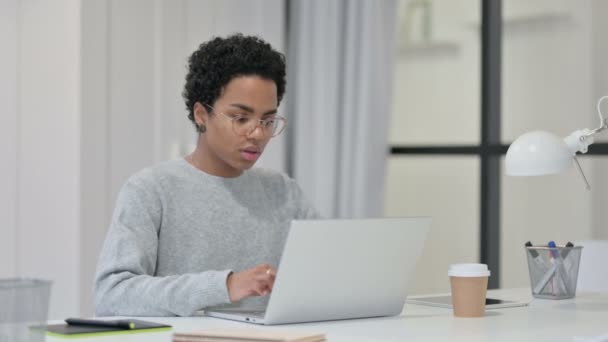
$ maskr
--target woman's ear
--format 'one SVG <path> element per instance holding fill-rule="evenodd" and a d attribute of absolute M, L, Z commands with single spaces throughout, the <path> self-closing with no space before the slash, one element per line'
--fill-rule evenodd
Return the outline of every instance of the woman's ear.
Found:
<path fill-rule="evenodd" d="M 193 107 L 193 111 L 195 122 L 197 126 L 203 125 L 207 125 L 206 124 L 208 117 L 208 113 L 206 107 L 202 104 L 200 102 L 196 102 Z"/>

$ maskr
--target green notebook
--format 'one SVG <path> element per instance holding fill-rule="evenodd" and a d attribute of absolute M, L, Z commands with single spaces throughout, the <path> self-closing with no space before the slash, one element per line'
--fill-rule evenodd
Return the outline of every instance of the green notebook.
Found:
<path fill-rule="evenodd" d="M 153 322 L 129 319 L 136 324 L 134 329 L 124 329 L 112 327 L 87 326 L 62 324 L 50 325 L 46 326 L 46 333 L 50 336 L 64 338 L 71 338 L 94 337 L 112 335 L 155 332 L 170 331 L 172 326 Z"/>

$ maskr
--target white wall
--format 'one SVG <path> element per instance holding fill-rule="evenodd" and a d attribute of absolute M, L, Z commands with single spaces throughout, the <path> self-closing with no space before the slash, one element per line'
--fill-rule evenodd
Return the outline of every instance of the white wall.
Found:
<path fill-rule="evenodd" d="M 432 216 L 431 228 L 415 273 L 409 288 L 410 294 L 421 294 L 449 292 L 447 269 L 452 262 L 476 262 L 479 257 L 479 192 L 478 187 L 480 171 L 478 156 L 450 156 L 446 157 L 426 156 L 412 156 L 404 158 L 394 157 L 389 159 L 388 168 L 386 198 L 387 196 L 386 216 Z"/>
<path fill-rule="evenodd" d="M 17 101 L 17 58 L 18 54 L 17 33 L 17 19 L 18 9 L 16 0 L 0 0 L 0 143 L 0 156 L 2 157 L 0 165 L 0 211 L 1 222 L 0 227 L 0 277 L 11 277 L 16 275 L 17 217 L 16 213 L 17 175 L 17 144 L 18 130 Z"/>
<path fill-rule="evenodd" d="M 593 89 L 594 99 L 598 99 L 603 96 L 608 95 L 608 57 L 608 44 L 604 43 L 606 40 L 606 32 L 608 32 L 608 22 L 605 17 L 608 13 L 608 2 L 603 0 L 592 0 L 592 29 L 593 33 L 592 56 L 593 79 L 594 85 Z M 592 204 L 593 208 L 592 211 L 593 215 L 592 220 L 593 238 L 602 239 L 608 239 L 608 210 L 606 210 L 608 201 L 608 164 L 608 157 L 604 157 L 601 161 L 594 162 L 592 172 L 593 181 Z M 608 142 L 608 131 L 605 131 L 597 140 L 603 142 Z M 608 117 L 608 101 L 604 101 L 602 108 L 605 118 Z M 598 121 L 593 127 L 597 127 Z"/>
<path fill-rule="evenodd" d="M 0 277 L 27 276 L 46 278 L 54 281 L 50 311 L 50 318 L 60 319 L 68 316 L 93 314 L 92 284 L 97 256 L 105 235 L 116 194 L 128 176 L 142 168 L 163 160 L 178 157 L 190 152 L 195 136 L 181 98 L 187 57 L 199 44 L 212 36 L 240 31 L 261 35 L 280 50 L 284 50 L 284 1 L 226 1 L 66 0 L 62 1 L 0 0 L 0 161 L 0 212 L 3 222 L 0 226 Z M 259 165 L 285 170 L 284 137 L 273 142 Z"/>
<path fill-rule="evenodd" d="M 110 2 L 104 1 L 87 0 L 82 2 L 82 12 L 81 25 L 82 35 L 81 66 L 81 169 L 81 186 L 80 191 L 81 201 L 80 276 L 80 313 L 89 316 L 93 311 L 92 291 L 96 260 L 103 240 L 111 212 L 109 167 L 110 151 L 108 139 L 110 89 L 108 84 L 109 46 L 107 35 L 109 28 L 108 12 Z"/>
<path fill-rule="evenodd" d="M 0 44 L 2 51 L 0 59 L 2 104 L 0 108 L 2 145 L 1 154 L 2 166 L 0 178 L 3 185 L 1 194 L 2 220 L 2 256 L 0 276 L 18 276 L 46 278 L 53 281 L 50 316 L 57 317 L 78 311 L 79 295 L 79 230 L 80 139 L 79 130 L 80 80 L 80 3 L 76 0 L 67 0 L 60 3 L 53 1 L 14 1 L 2 0 L 0 7 Z"/>

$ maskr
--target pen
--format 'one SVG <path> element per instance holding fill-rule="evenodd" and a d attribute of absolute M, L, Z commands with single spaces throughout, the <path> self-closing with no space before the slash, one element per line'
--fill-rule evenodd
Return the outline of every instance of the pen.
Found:
<path fill-rule="evenodd" d="M 96 320 L 88 319 L 72 318 L 68 318 L 64 320 L 68 325 L 91 326 L 101 327 L 118 328 L 128 330 L 135 329 L 135 323 L 127 320 Z"/>
<path fill-rule="evenodd" d="M 547 270 L 544 274 L 542 278 L 537 284 L 533 291 L 533 292 L 538 294 L 542 292 L 545 287 L 550 283 L 551 283 L 552 290 L 551 291 L 554 296 L 565 291 L 569 293 L 568 285 L 566 281 L 563 277 L 566 273 L 562 260 L 559 258 L 560 254 L 556 251 L 557 247 L 554 241 L 550 241 L 547 245 L 550 250 L 549 252 L 552 258 L 552 264 Z"/>
<path fill-rule="evenodd" d="M 551 241 L 548 242 L 547 247 L 550 248 L 550 252 L 553 258 L 557 258 L 557 251 L 556 249 L 557 247 L 555 242 L 551 240 Z"/>
<path fill-rule="evenodd" d="M 534 293 L 539 294 L 540 294 L 547 285 L 553 278 L 555 274 L 556 270 L 556 266 L 552 265 L 549 269 L 544 275 L 542 279 L 538 282 L 536 286 L 533 290 Z"/>
<path fill-rule="evenodd" d="M 553 257 L 553 261 L 556 268 L 554 276 L 554 285 L 557 289 L 558 293 L 563 293 L 564 290 L 566 294 L 570 292 L 569 285 L 567 281 L 566 282 L 567 273 L 565 269 L 563 264 L 563 260 L 554 241 L 549 241 L 548 246 Z M 563 284 L 563 287 L 559 286 Z"/>

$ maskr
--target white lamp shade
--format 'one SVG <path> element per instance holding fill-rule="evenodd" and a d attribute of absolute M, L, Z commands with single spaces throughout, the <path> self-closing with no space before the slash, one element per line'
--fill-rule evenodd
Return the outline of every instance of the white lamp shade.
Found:
<path fill-rule="evenodd" d="M 532 176 L 558 173 L 568 168 L 573 163 L 573 154 L 566 143 L 563 139 L 551 133 L 543 131 L 533 131 L 522 135 L 511 144 L 507 152 L 505 161 L 506 165 L 506 174 L 510 176 Z"/>

